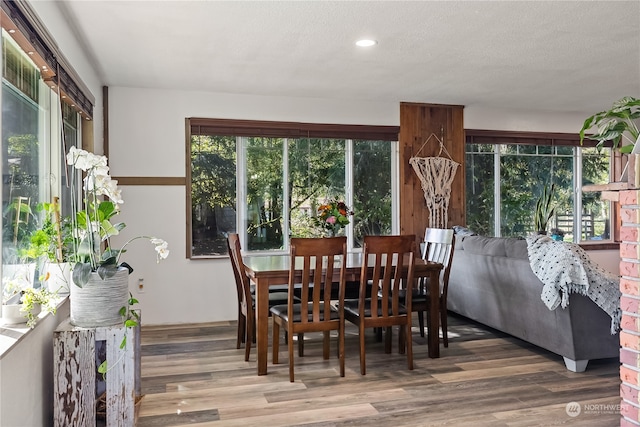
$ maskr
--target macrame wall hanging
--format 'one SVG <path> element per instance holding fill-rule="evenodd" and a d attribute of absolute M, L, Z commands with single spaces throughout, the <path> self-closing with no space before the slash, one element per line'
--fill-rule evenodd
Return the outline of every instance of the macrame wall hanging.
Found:
<path fill-rule="evenodd" d="M 447 228 L 447 224 L 448 220 L 447 215 L 451 190 L 451 185 L 454 179 L 459 164 L 453 160 L 444 146 L 443 142 L 443 138 L 431 133 L 416 154 L 416 156 L 411 157 L 409 161 L 420 180 L 426 203 L 430 213 L 429 223 L 429 227 L 434 228 Z M 427 143 L 433 139 L 435 139 L 440 144 L 440 151 L 436 157 L 417 157 Z M 448 158 L 440 156 L 444 152 Z"/>

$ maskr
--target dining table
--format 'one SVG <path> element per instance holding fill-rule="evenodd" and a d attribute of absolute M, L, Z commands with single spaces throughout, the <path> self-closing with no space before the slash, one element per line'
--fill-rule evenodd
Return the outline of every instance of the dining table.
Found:
<path fill-rule="evenodd" d="M 258 375 L 267 375 L 267 370 L 269 318 L 269 288 L 273 286 L 281 286 L 289 282 L 290 254 L 272 254 L 268 255 L 257 254 L 244 256 L 243 261 L 246 273 L 255 286 L 257 367 Z M 443 265 L 439 263 L 424 260 L 416 254 L 414 266 L 414 279 L 427 278 L 429 295 L 440 295 L 439 278 Z M 428 334 L 428 357 L 433 358 L 438 358 L 440 354 L 439 349 L 439 310 L 440 298 L 430 298 L 430 306 L 428 314 L 432 330 Z M 352 252 L 345 256 L 346 265 L 345 271 L 347 286 L 359 287 L 362 268 L 363 256 L 361 252 Z M 340 268 L 334 268 L 334 281 L 339 282 Z M 372 269 L 368 269 L 368 274 L 372 274 Z M 300 283 L 300 278 L 296 278 L 296 283 Z M 296 270 L 297 274 L 301 274 L 300 270 Z"/>

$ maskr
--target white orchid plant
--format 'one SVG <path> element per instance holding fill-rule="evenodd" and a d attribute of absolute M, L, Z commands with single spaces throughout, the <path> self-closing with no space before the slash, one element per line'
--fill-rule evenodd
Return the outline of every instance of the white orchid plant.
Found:
<path fill-rule="evenodd" d="M 149 240 L 155 247 L 158 262 L 169 255 L 168 244 L 162 239 L 149 236 L 138 236 L 129 240 L 119 249 L 111 248 L 110 237 L 118 235 L 126 226 L 123 222 L 111 224 L 111 220 L 119 211 L 119 205 L 123 203 L 121 192 L 117 185 L 117 180 L 111 179 L 106 157 L 94 154 L 72 146 L 66 157 L 67 164 L 73 166 L 73 175 L 81 171 L 85 173 L 83 181 L 83 203 L 80 208 L 78 201 L 73 198 L 71 207 L 76 214 L 71 218 L 73 237 L 73 247 L 69 257 L 73 265 L 73 282 L 78 286 L 82 287 L 87 283 L 92 272 L 97 272 L 102 279 L 114 276 L 119 267 L 126 267 L 131 274 L 132 268 L 125 262 L 120 263 L 120 257 L 125 251 L 125 247 L 134 240 L 143 239 Z"/>

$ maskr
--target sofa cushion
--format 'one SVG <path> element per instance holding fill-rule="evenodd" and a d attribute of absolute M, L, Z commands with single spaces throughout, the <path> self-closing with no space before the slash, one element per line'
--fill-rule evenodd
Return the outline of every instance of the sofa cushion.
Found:
<path fill-rule="evenodd" d="M 480 236 L 463 236 L 461 248 L 469 253 L 488 256 L 497 256 L 511 258 L 519 258 L 528 259 L 527 245 L 525 240 L 521 238 L 500 238 Z"/>

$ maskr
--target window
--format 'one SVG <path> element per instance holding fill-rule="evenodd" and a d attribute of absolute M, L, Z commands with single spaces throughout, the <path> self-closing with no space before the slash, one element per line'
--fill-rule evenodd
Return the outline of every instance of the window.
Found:
<path fill-rule="evenodd" d="M 27 262 L 21 254 L 27 245 L 31 233 L 37 226 L 36 207 L 39 202 L 47 201 L 50 194 L 47 180 L 49 173 L 47 138 L 49 125 L 47 113 L 50 109 L 50 99 L 46 95 L 50 91 L 42 79 L 38 70 L 27 56 L 3 29 L 2 39 L 3 59 L 2 99 L 2 123 L 3 227 L 2 232 L 3 286 L 6 294 L 13 293 L 11 286 L 25 286 L 33 284 L 35 271 L 29 267 L 20 267 Z M 26 282 L 18 284 L 13 281 Z"/>
<path fill-rule="evenodd" d="M 15 41 L 8 32 L 2 29 L 2 91 L 1 95 L 2 109 L 2 175 L 3 179 L 2 198 L 2 283 L 3 297 L 8 298 L 19 288 L 35 285 L 39 287 L 39 272 L 34 260 L 24 252 L 29 245 L 31 233 L 37 228 L 41 221 L 38 205 L 44 202 L 51 202 L 54 195 L 61 198 L 62 215 L 69 213 L 69 192 L 65 177 L 65 149 L 79 142 L 81 122 L 78 112 L 66 103 L 60 104 L 58 95 L 48 86 L 40 72 L 39 68 Z M 66 142 L 66 148 L 63 144 L 62 131 Z"/>
<path fill-rule="evenodd" d="M 287 251 L 289 238 L 319 236 L 323 232 L 313 223 L 318 207 L 330 198 L 344 201 L 355 213 L 345 231 L 350 248 L 360 248 L 364 234 L 390 234 L 398 228 L 392 216 L 396 183 L 395 174 L 397 127 L 324 125 L 297 123 L 253 122 L 206 119 L 189 119 L 188 149 L 190 157 L 188 203 L 191 241 L 189 257 L 206 257 L 226 254 L 226 234 L 238 231 L 246 251 Z"/>
<path fill-rule="evenodd" d="M 564 232 L 564 240 L 583 243 L 588 241 L 611 240 L 611 203 L 600 199 L 600 192 L 582 192 L 582 186 L 589 184 L 603 184 L 609 182 L 611 158 L 610 149 L 606 148 L 599 151 L 589 146 L 582 147 L 568 135 L 564 139 L 527 136 L 523 137 L 480 134 L 468 130 L 466 150 L 466 184 L 467 226 L 480 234 L 500 236 L 521 236 L 534 232 L 533 214 L 537 199 L 544 186 L 555 185 L 556 212 L 550 223 L 549 229 L 558 228 Z"/>

